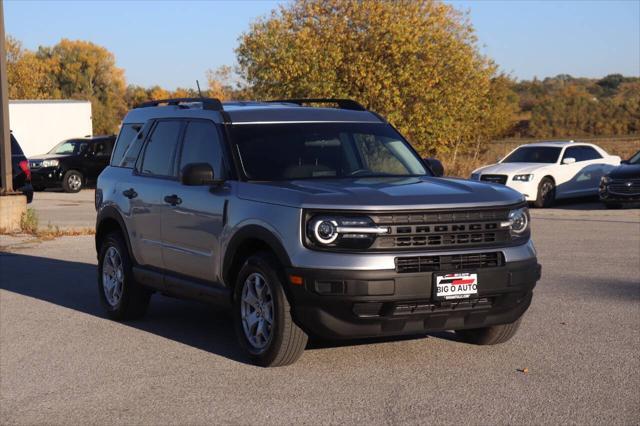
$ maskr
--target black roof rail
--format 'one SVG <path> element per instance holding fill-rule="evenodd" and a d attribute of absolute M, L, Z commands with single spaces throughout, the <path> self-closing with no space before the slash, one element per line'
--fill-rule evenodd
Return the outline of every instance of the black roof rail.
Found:
<path fill-rule="evenodd" d="M 156 107 L 164 104 L 169 105 L 173 105 L 177 106 L 183 103 L 202 103 L 203 109 L 208 110 L 221 111 L 223 110 L 223 106 L 220 100 L 215 98 L 208 98 L 200 97 L 198 98 L 175 98 L 159 100 L 148 101 L 138 105 L 134 107 L 137 108 Z"/>
<path fill-rule="evenodd" d="M 367 111 L 366 108 L 356 101 L 350 99 L 328 98 L 300 98 L 296 99 L 292 99 L 270 100 L 265 102 L 276 103 L 291 103 L 296 104 L 302 106 L 303 104 L 316 103 L 330 103 L 337 104 L 340 109 L 343 109 L 359 111 Z"/>

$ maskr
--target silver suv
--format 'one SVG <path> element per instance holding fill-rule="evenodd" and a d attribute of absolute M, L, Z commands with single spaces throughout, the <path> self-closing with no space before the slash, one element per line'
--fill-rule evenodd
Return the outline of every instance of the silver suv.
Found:
<path fill-rule="evenodd" d="M 143 316 L 153 292 L 202 300 L 231 307 L 238 338 L 253 362 L 267 367 L 291 364 L 303 353 L 309 335 L 332 339 L 346 339 L 423 333 L 454 329 L 462 340 L 483 344 L 498 344 L 514 336 L 541 272 L 530 236 L 530 217 L 522 195 L 504 186 L 443 177 L 439 161 L 421 159 L 408 142 L 383 118 L 351 100 L 326 99 L 220 103 L 217 99 L 195 98 L 149 102 L 131 110 L 124 119 L 109 166 L 99 176 L 96 194 L 97 224 L 96 239 L 99 264 L 98 285 L 101 300 L 110 318 L 121 320 Z"/>

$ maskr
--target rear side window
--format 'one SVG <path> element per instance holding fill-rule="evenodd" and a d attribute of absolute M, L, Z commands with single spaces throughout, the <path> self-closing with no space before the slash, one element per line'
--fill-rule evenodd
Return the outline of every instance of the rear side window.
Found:
<path fill-rule="evenodd" d="M 175 176 L 174 167 L 175 152 L 182 125 L 182 121 L 159 121 L 153 130 L 146 145 L 142 161 L 141 170 L 142 174 L 167 177 L 171 177 Z"/>
<path fill-rule="evenodd" d="M 587 146 L 576 146 L 567 148 L 563 157 L 563 158 L 575 158 L 576 162 L 586 161 L 603 158 L 596 150 L 591 147 Z"/>
<path fill-rule="evenodd" d="M 221 153 L 218 133 L 216 127 L 212 122 L 206 121 L 193 121 L 188 123 L 185 133 L 180 161 L 179 172 L 188 164 L 193 163 L 206 163 L 210 164 L 216 176 L 220 176 L 221 170 Z"/>
<path fill-rule="evenodd" d="M 105 140 L 100 140 L 94 143 L 93 147 L 93 151 L 94 155 L 101 157 L 106 157 L 111 155 L 113 148 L 113 140 L 109 139 L 103 139 Z"/>
<path fill-rule="evenodd" d="M 116 142 L 116 145 L 111 157 L 111 165 L 115 166 L 132 168 L 135 161 L 133 158 L 133 162 L 129 161 L 123 161 L 126 153 L 138 133 L 142 129 L 142 124 L 138 123 L 126 123 L 128 124 L 123 124 Z M 137 158 L 137 151 L 136 156 Z"/>

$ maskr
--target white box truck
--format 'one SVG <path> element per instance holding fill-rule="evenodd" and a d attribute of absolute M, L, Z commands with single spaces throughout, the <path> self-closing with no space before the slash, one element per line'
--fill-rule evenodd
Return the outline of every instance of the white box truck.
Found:
<path fill-rule="evenodd" d="M 20 144 L 27 158 L 32 156 L 46 153 L 58 143 L 66 139 L 92 136 L 92 111 L 90 101 L 74 100 L 9 100 L 9 115 L 10 129 Z"/>

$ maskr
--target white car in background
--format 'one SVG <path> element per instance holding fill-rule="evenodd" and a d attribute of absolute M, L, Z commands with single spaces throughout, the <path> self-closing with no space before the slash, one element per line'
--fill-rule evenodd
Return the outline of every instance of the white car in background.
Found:
<path fill-rule="evenodd" d="M 601 177 L 620 164 L 620 157 L 610 155 L 598 146 L 591 144 L 570 142 L 545 142 L 523 145 L 513 150 L 503 159 L 496 164 L 477 169 L 472 172 L 470 179 L 506 185 L 522 193 L 528 202 L 533 202 L 536 207 L 550 207 L 556 199 L 597 195 Z"/>

